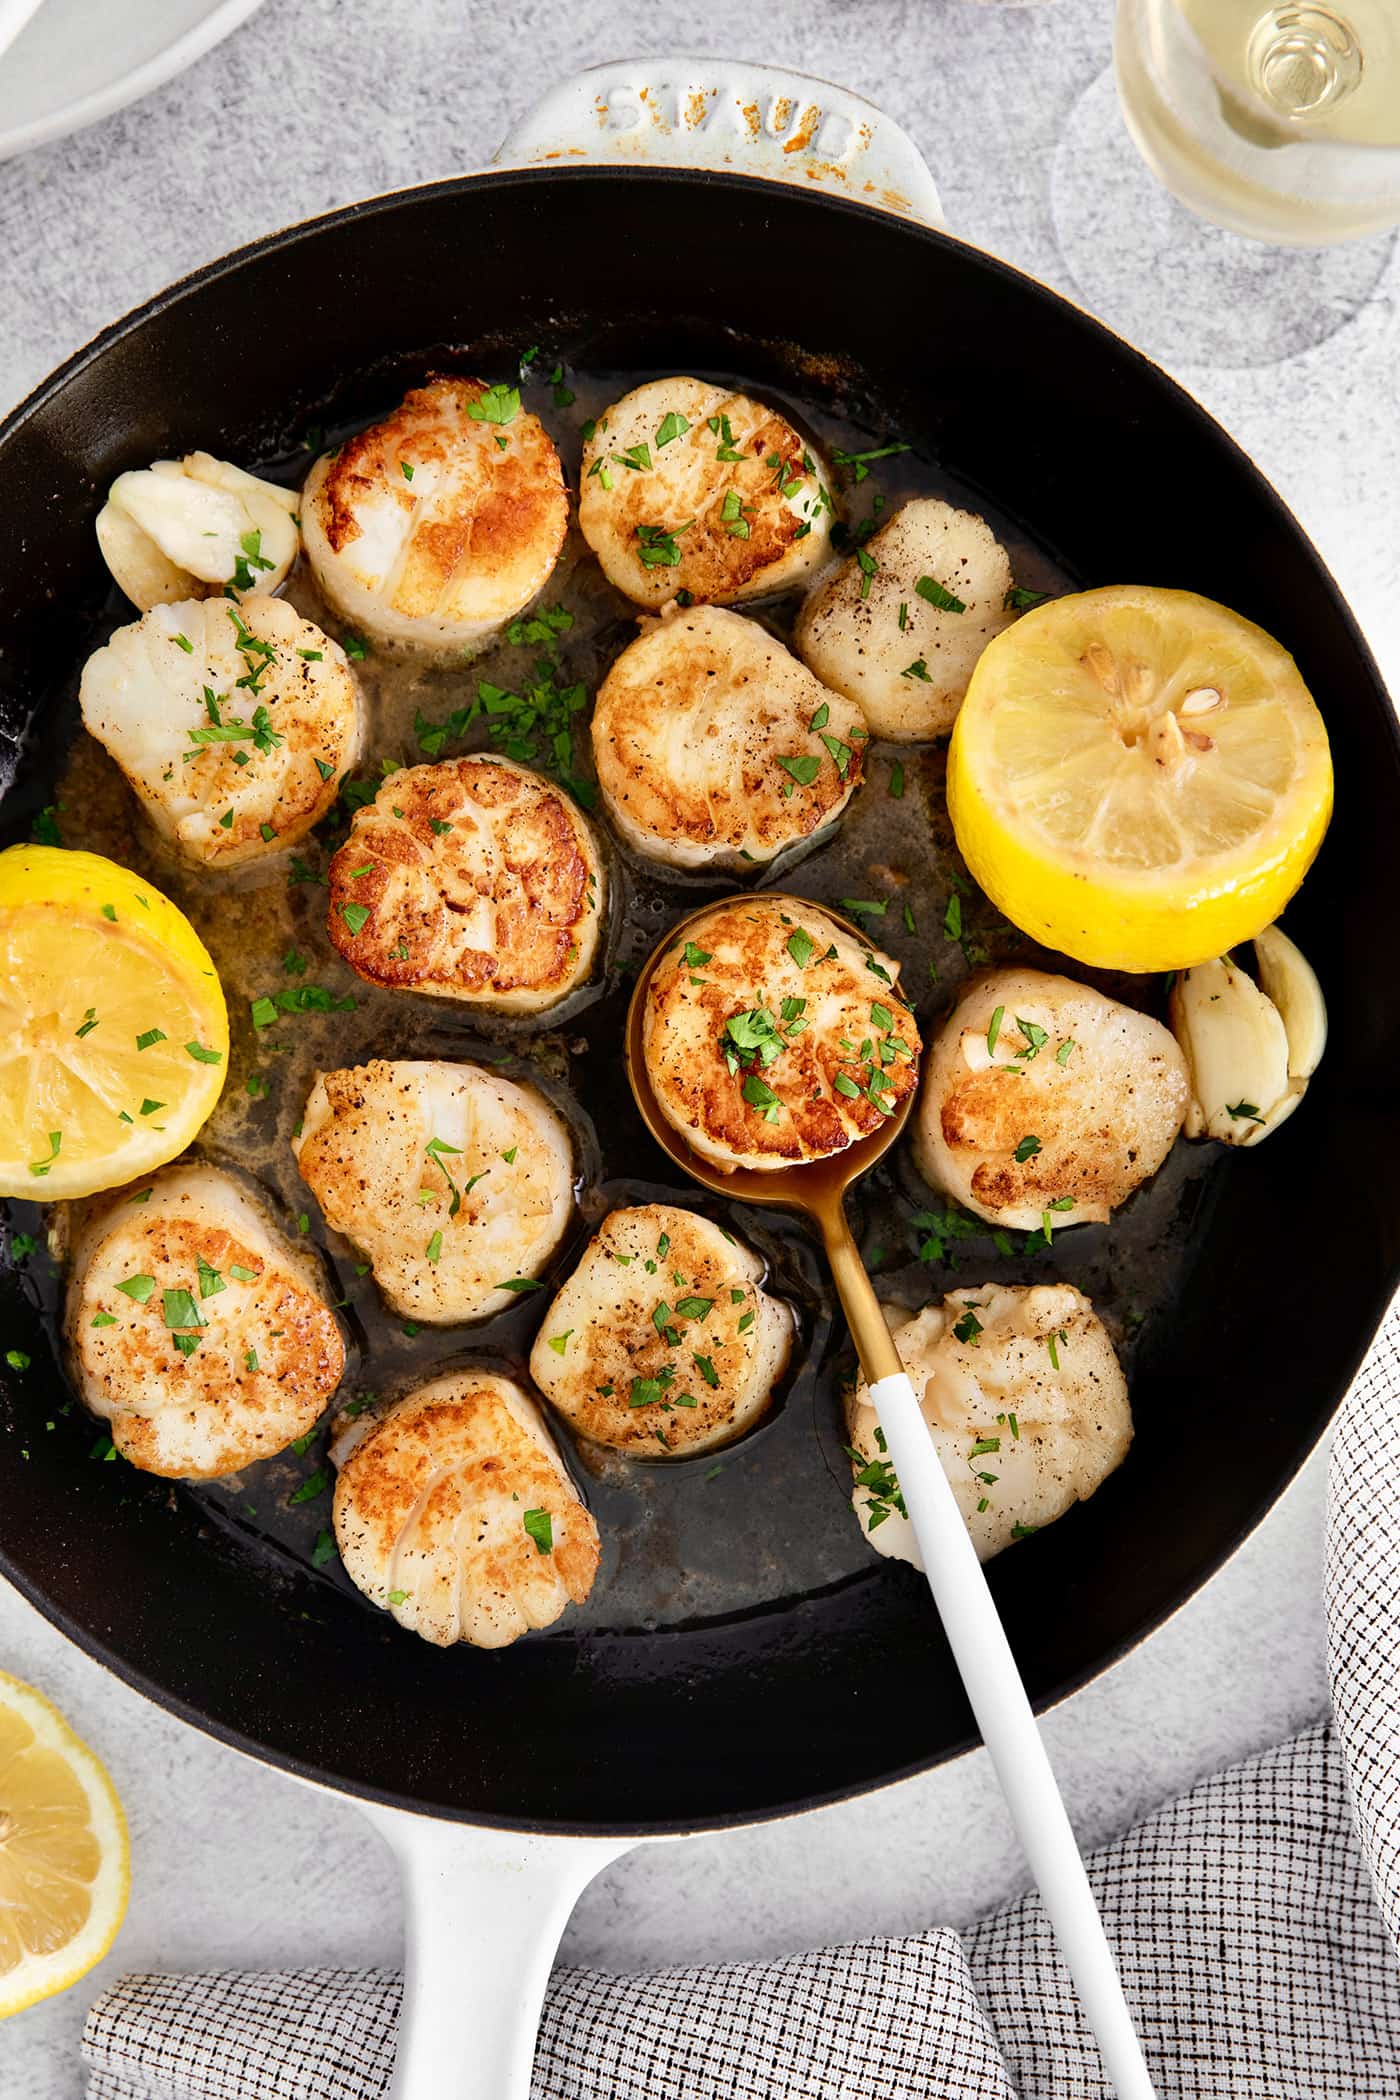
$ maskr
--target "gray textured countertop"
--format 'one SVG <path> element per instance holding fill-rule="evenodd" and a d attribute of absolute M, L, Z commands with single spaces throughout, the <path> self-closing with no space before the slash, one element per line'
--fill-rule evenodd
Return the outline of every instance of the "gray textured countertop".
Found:
<path fill-rule="evenodd" d="M 171 279 L 254 235 L 353 198 L 482 163 L 538 86 L 620 52 L 694 50 L 755 59 L 800 53 L 802 66 L 867 94 L 903 123 L 933 163 L 953 228 L 1095 306 L 1176 370 L 1256 458 L 1315 536 L 1395 684 L 1400 681 L 1400 540 L 1392 522 L 1400 449 L 1400 278 L 1390 240 L 1317 259 L 1194 233 L 1183 255 L 1176 209 L 1142 182 L 1119 132 L 1107 80 L 1109 0 L 1052 0 L 1026 7 L 888 0 L 712 0 L 703 17 L 666 0 L 635 13 L 603 0 L 526 0 L 511 14 L 434 0 L 271 0 L 254 19 L 177 83 L 86 133 L 0 168 L 0 407 L 19 397 L 89 334 Z M 396 1961 L 400 1919 L 392 1862 L 359 1815 L 183 1729 L 72 1650 L 14 1594 L 0 1590 L 0 1664 L 47 1689 L 108 1760 L 131 1817 L 135 1885 L 129 1919 L 112 1960 L 88 1984 L 0 2029 L 0 2090 L 21 2100 L 77 2100 L 80 2020 L 101 1976 L 129 1966 Z M 582 1902 L 564 1947 L 567 1958 L 618 1967 L 774 1953 L 869 1932 L 968 1920 L 1019 1887 L 1023 1873 L 983 1754 L 863 1802 L 766 1829 L 636 1853 L 607 1871 Z M 1325 1703 L 1320 1587 L 1323 1466 L 1316 1458 L 1242 1553 L 1172 1623 L 1048 1720 L 1049 1742 L 1081 1837 L 1092 1844 L 1207 1770 L 1284 1735 Z M 1152 502 L 1154 491 L 1113 489 L 1117 503 Z"/>

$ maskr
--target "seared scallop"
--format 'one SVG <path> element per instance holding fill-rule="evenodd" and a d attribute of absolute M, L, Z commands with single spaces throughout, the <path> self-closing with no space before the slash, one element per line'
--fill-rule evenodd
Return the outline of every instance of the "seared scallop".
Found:
<path fill-rule="evenodd" d="M 521 408 L 518 390 L 465 377 L 438 377 L 409 392 L 396 411 L 315 462 L 302 493 L 302 530 L 308 558 L 325 598 L 362 633 L 382 644 L 433 655 L 476 653 L 543 589 L 563 546 L 569 513 L 559 455 L 537 417 Z"/>
<path fill-rule="evenodd" d="M 330 862 L 329 933 L 345 960 L 368 982 L 509 1011 L 539 1011 L 561 1000 L 589 976 L 603 923 L 605 876 L 590 826 L 570 798 L 550 781 L 509 760 L 474 756 L 396 771 L 353 819 L 350 835 Z"/>
<path fill-rule="evenodd" d="M 197 451 L 177 461 L 163 460 L 118 476 L 95 523 L 99 547 L 115 582 L 140 610 L 221 592 L 225 587 L 271 594 L 285 581 L 299 552 L 298 493 L 262 480 L 208 454 Z"/>
<path fill-rule="evenodd" d="M 797 652 L 823 682 L 861 706 L 873 735 L 904 741 L 926 740 L 950 731 L 978 658 L 991 639 L 1015 617 L 1005 604 L 1012 580 L 1007 553 L 982 517 L 929 497 L 908 501 L 865 545 L 816 587 L 802 608 L 794 635 Z"/>
<path fill-rule="evenodd" d="M 332 1520 L 346 1573 L 372 1601 L 391 1612 L 400 1625 L 441 1647 L 464 1641 L 483 1648 L 498 1648 L 554 1622 L 570 1603 L 583 1604 L 590 1592 L 599 1560 L 598 1529 L 571 1480 L 535 1402 L 515 1383 L 491 1372 L 469 1369 L 450 1373 L 406 1395 L 378 1419 L 363 1417 L 342 1441 Z"/>
<path fill-rule="evenodd" d="M 765 1266 L 750 1249 L 704 1217 L 670 1205 L 652 1204 L 614 1211 L 604 1220 L 545 1316 L 531 1355 L 530 1375 L 548 1401 L 583 1435 L 640 1459 L 689 1455 L 732 1440 L 764 1414 L 790 1352 L 795 1323 L 788 1305 L 761 1289 Z"/>
<path fill-rule="evenodd" d="M 345 1346 L 313 1256 L 292 1246 L 238 1181 L 210 1165 L 192 1164 L 168 1170 L 147 1187 L 93 1213 L 77 1235 L 66 1298 L 65 1333 L 80 1398 L 109 1425 L 114 1445 L 133 1465 L 172 1478 L 213 1479 L 275 1454 L 314 1427 L 341 1381 Z"/>
<path fill-rule="evenodd" d="M 893 1337 L 980 1559 L 985 1560 L 1089 1498 L 1126 1456 L 1133 1434 L 1127 1384 L 1110 1340 L 1088 1299 L 1069 1284 L 1030 1287 L 995 1285 L 960 1289 L 894 1328 Z M 870 1542 L 882 1554 L 923 1565 L 865 1384 L 848 1400 L 847 1419 L 855 1477 L 853 1506 Z"/>
<path fill-rule="evenodd" d="M 87 660 L 81 679 L 81 709 L 86 729 L 111 753 L 157 828 L 189 860 L 208 867 L 231 867 L 279 853 L 302 838 L 334 803 L 342 776 L 359 758 L 363 722 L 356 684 L 341 647 L 281 599 L 254 595 L 235 603 L 221 597 L 157 605 L 140 620 L 119 630 Z"/>
<path fill-rule="evenodd" d="M 860 711 L 822 685 L 756 622 L 717 607 L 701 606 L 651 622 L 615 662 L 598 694 L 592 724 L 593 748 L 602 798 L 623 838 L 650 858 L 683 867 L 740 866 L 768 861 L 840 815 L 859 781 L 866 730 Z"/>
<path fill-rule="evenodd" d="M 832 514 L 826 471 L 818 455 L 778 411 L 748 396 L 695 378 L 677 377 L 652 381 L 623 396 L 600 417 L 583 447 L 579 526 L 610 581 L 638 604 L 655 610 L 684 590 L 697 602 L 729 604 L 796 586 L 828 557 Z"/>
<path fill-rule="evenodd" d="M 917 1119 L 915 1150 L 920 1170 L 933 1186 L 992 1224 L 1027 1229 L 1102 1221 L 1161 1165 L 1182 1127 L 1190 1094 L 1186 1063 L 1171 1033 L 1156 1020 L 1069 979 L 1029 969 L 1008 969 L 982 976 L 969 987 L 931 1046 Z"/>
<path fill-rule="evenodd" d="M 914 1016 L 899 998 L 897 964 L 814 904 L 790 896 L 759 895 L 720 902 L 688 925 L 685 938 L 672 941 L 651 975 L 643 1018 L 643 1049 L 656 1103 L 695 1152 L 725 1168 L 773 1168 L 830 1156 L 881 1127 L 915 1086 L 920 1040 Z"/>
<path fill-rule="evenodd" d="M 376 1282 L 392 1310 L 420 1322 L 455 1322 L 484 1318 L 514 1302 L 515 1286 L 535 1279 L 562 1237 L 573 1206 L 571 1146 L 560 1117 L 534 1089 L 468 1063 L 375 1060 L 365 1066 L 319 1074 L 292 1145 L 299 1167 L 331 1227 L 351 1240 L 369 1260 Z"/>

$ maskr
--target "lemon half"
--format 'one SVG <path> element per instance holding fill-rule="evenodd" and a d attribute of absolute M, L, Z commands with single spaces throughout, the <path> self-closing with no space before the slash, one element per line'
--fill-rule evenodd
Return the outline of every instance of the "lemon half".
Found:
<path fill-rule="evenodd" d="M 24 844 L 0 854 L 0 1194 L 43 1201 L 86 1195 L 143 1175 L 186 1149 L 213 1110 L 226 1074 L 229 1030 L 223 994 L 211 959 L 185 915 L 148 882 L 105 858 L 81 851 Z"/>
<path fill-rule="evenodd" d="M 1066 596 L 1034 610 L 992 641 L 976 665 L 949 747 L 948 800 L 958 844 L 976 881 L 1013 924 L 1050 948 L 1092 965 L 1141 973 L 1187 967 L 1219 956 L 1273 922 L 1299 885 L 1321 842 L 1332 808 L 1332 770 L 1326 727 L 1291 657 L 1267 632 L 1222 605 L 1186 591 L 1120 586 Z"/>
<path fill-rule="evenodd" d="M 69 1986 L 90 1970 L 109 1950 L 125 1914 L 129 1890 L 129 1852 L 125 1816 L 106 1770 L 49 1702 L 31 1688 L 0 1671 L 0 2017 L 5 2017 Z"/>

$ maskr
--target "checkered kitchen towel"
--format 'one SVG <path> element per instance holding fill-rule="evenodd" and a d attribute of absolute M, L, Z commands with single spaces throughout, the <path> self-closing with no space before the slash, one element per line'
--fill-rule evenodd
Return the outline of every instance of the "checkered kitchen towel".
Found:
<path fill-rule="evenodd" d="M 1400 1502 L 1400 1312 L 1393 1312 L 1342 1412 L 1333 1453 L 1326 1584 L 1335 1719 L 1196 1787 L 1091 1859 L 1091 1872 L 1162 2100 L 1400 2100 Z M 559 1970 L 550 1989 L 536 2062 L 535 2100 L 1014 2100 L 1097 2100 L 1108 2091 L 1037 1899 L 1030 1897 L 960 1937 L 946 1930 L 825 1950 L 783 1961 L 625 1977 Z M 380 2100 L 390 2080 L 399 1981 L 391 1975 L 312 1970 L 288 1973 L 126 1977 L 95 2004 L 84 2037 L 91 2100 Z"/>

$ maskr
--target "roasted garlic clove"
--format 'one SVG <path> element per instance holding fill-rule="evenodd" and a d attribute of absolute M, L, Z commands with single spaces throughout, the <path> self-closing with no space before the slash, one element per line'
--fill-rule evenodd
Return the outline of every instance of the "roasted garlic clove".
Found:
<path fill-rule="evenodd" d="M 1290 1079 L 1308 1081 L 1320 1061 L 1327 1042 L 1327 1013 L 1318 977 L 1297 946 L 1275 925 L 1264 930 L 1254 942 L 1260 987 L 1280 1012 L 1287 1037 Z"/>
<path fill-rule="evenodd" d="M 267 594 L 285 582 L 299 550 L 298 493 L 268 483 L 204 452 L 193 453 L 178 461 L 163 460 L 116 477 L 96 524 L 100 551 L 120 589 L 141 609 L 211 594 L 227 586 Z"/>
<path fill-rule="evenodd" d="M 1187 1137 L 1210 1137 L 1239 1146 L 1253 1145 L 1281 1125 L 1298 1105 L 1326 1044 L 1326 1008 L 1316 975 L 1293 942 L 1274 925 L 1259 935 L 1254 944 L 1260 982 L 1256 984 L 1229 956 L 1178 973 L 1170 998 L 1170 1023 L 1190 1067 L 1192 1096 L 1184 1127 Z"/>

